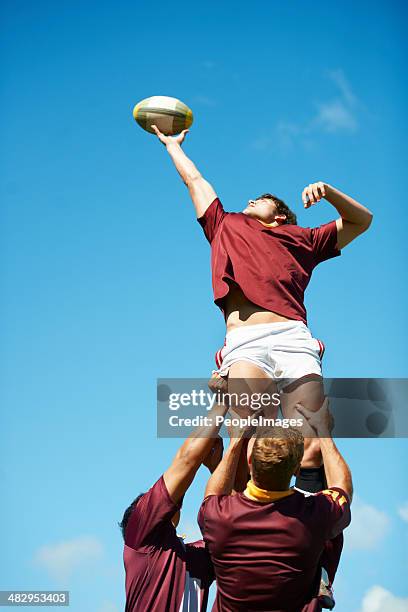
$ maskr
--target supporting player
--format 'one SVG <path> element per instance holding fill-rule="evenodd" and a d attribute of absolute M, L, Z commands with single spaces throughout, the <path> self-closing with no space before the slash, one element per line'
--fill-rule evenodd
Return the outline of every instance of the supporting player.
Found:
<path fill-rule="evenodd" d="M 207 414 L 213 422 L 207 426 L 196 429 L 182 445 L 170 466 L 148 492 L 138 496 L 126 510 L 120 524 L 124 540 L 124 562 L 126 574 L 126 612 L 144 612 L 148 610 L 175 612 L 182 610 L 193 610 L 204 612 L 207 607 L 209 588 L 214 578 L 211 560 L 202 540 L 186 544 L 176 533 L 183 498 L 201 464 L 206 465 L 212 473 L 222 457 L 222 439 L 217 435 L 221 425 L 216 424 L 216 417 L 225 415 L 228 407 L 217 405 Z M 210 389 L 216 392 L 218 381 L 212 379 Z"/>
<path fill-rule="evenodd" d="M 303 439 L 299 431 L 275 427 L 266 435 L 256 438 L 250 457 L 251 478 L 244 492 L 231 495 L 244 440 L 240 432 L 231 438 L 230 446 L 208 482 L 203 503 L 199 513 L 199 523 L 213 561 L 217 582 L 217 597 L 213 610 L 276 610 L 290 612 L 316 612 L 322 610 L 322 602 L 318 595 L 322 564 L 332 552 L 328 550 L 327 543 L 340 535 L 350 522 L 350 506 L 353 490 L 350 470 L 331 438 L 331 416 L 325 401 L 320 411 L 311 413 L 300 406 L 296 407 L 309 421 L 312 428 L 321 438 L 321 446 L 329 489 L 312 496 L 305 496 L 289 486 L 292 475 L 297 472 L 303 453 Z"/>
<path fill-rule="evenodd" d="M 192 161 L 186 156 L 181 147 L 188 129 L 176 137 L 167 137 L 152 125 L 159 139 L 165 146 L 192 198 L 198 219 L 211 246 L 214 299 L 224 314 L 227 329 L 226 342 L 220 354 L 220 373 L 228 376 L 230 393 L 241 392 L 244 384 L 252 391 L 281 392 L 281 404 L 285 417 L 295 417 L 295 406 L 299 401 L 308 409 L 314 411 L 319 409 L 324 399 L 321 368 L 322 343 L 312 336 L 307 326 L 304 293 L 314 269 L 319 263 L 340 254 L 340 250 L 369 228 L 373 213 L 352 198 L 324 182 L 312 183 L 303 190 L 302 197 L 306 209 L 324 198 L 340 213 L 337 220 L 315 228 L 304 228 L 297 225 L 295 215 L 281 199 L 269 193 L 250 201 L 242 213 L 229 213 L 225 211 L 213 188 L 202 176 Z M 316 439 L 307 441 L 302 468 L 318 468 L 321 464 L 320 442 Z"/>

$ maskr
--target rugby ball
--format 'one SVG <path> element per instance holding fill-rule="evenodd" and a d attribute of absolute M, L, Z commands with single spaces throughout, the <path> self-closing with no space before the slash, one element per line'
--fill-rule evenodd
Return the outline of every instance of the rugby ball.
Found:
<path fill-rule="evenodd" d="M 143 100 L 136 105 L 133 110 L 133 116 L 139 126 L 150 133 L 154 133 L 151 127 L 152 124 L 156 125 L 161 132 L 166 135 L 172 135 L 179 134 L 181 131 L 190 127 L 193 121 L 193 114 L 190 108 L 178 99 L 166 96 L 153 96 Z"/>

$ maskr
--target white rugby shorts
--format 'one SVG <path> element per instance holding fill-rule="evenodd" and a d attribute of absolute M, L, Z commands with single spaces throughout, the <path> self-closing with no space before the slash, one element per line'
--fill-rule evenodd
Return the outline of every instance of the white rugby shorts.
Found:
<path fill-rule="evenodd" d="M 239 361 L 251 362 L 260 368 L 277 383 L 279 391 L 291 382 L 310 374 L 322 376 L 321 361 L 325 348 L 321 341 L 313 337 L 307 326 L 302 321 L 290 321 L 244 326 L 234 329 L 227 333 L 224 346 L 214 355 L 219 374 L 223 377 L 227 375 L 232 364 Z"/>

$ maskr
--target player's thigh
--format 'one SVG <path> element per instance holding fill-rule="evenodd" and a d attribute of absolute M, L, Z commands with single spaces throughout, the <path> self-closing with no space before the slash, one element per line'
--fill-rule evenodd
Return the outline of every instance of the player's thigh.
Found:
<path fill-rule="evenodd" d="M 275 383 L 271 377 L 261 368 L 248 361 L 243 360 L 233 363 L 230 367 L 228 377 L 228 392 L 232 401 L 232 409 L 242 416 L 252 415 L 258 410 L 262 409 L 263 414 L 269 418 L 276 418 L 278 408 L 277 403 L 278 391 Z"/>
<path fill-rule="evenodd" d="M 323 378 L 315 374 L 310 374 L 290 383 L 281 392 L 281 407 L 283 416 L 287 419 L 296 419 L 300 417 L 299 413 L 296 409 L 296 404 L 301 404 L 308 410 L 315 412 L 321 407 L 324 401 L 324 395 Z M 314 437 L 314 433 L 308 426 L 304 424 L 303 435 L 307 436 Z"/>
<path fill-rule="evenodd" d="M 295 406 L 299 403 L 309 411 L 315 411 L 319 410 L 323 403 L 324 399 L 324 389 L 322 377 L 315 374 L 311 374 L 303 377 L 285 387 L 281 392 L 281 402 L 282 412 L 285 418 L 296 418 L 300 415 L 296 410 Z"/>
<path fill-rule="evenodd" d="M 311 374 L 301 378 L 285 387 L 280 393 L 282 415 L 286 418 L 291 419 L 297 419 L 302 418 L 296 408 L 296 404 L 301 403 L 307 410 L 314 411 L 319 410 L 323 403 L 324 399 L 324 395 L 323 378 L 315 374 Z M 307 448 L 309 453 L 320 455 L 318 440 L 315 439 L 315 433 L 303 418 L 303 423 L 302 432 L 305 437 L 305 456 Z M 313 447 L 308 448 L 313 441 Z"/>

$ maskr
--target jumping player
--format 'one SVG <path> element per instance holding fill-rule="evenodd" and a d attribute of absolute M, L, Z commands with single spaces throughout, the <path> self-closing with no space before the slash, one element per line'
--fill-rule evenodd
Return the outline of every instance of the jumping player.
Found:
<path fill-rule="evenodd" d="M 214 189 L 202 176 L 192 161 L 186 156 L 181 147 L 188 129 L 176 137 L 164 136 L 156 126 L 152 126 L 159 139 L 165 146 L 191 196 L 199 222 L 211 246 L 212 276 L 215 302 L 224 314 L 227 331 L 225 345 L 221 352 L 220 375 L 228 375 L 229 392 L 236 392 L 234 386 L 248 380 L 253 391 L 281 391 L 281 406 L 286 418 L 296 417 L 295 405 L 299 402 L 308 410 L 317 411 L 323 403 L 324 395 L 321 374 L 322 345 L 308 330 L 304 301 L 304 293 L 314 269 L 319 263 L 339 255 L 341 250 L 371 225 L 372 213 L 352 198 L 324 182 L 312 183 L 303 190 L 302 197 L 305 209 L 325 198 L 340 213 L 337 220 L 315 228 L 304 228 L 296 225 L 296 216 L 281 199 L 271 194 L 265 194 L 249 202 L 241 213 L 229 213 L 225 211 Z M 302 467 L 318 467 L 322 465 L 318 439 L 307 443 Z"/>

